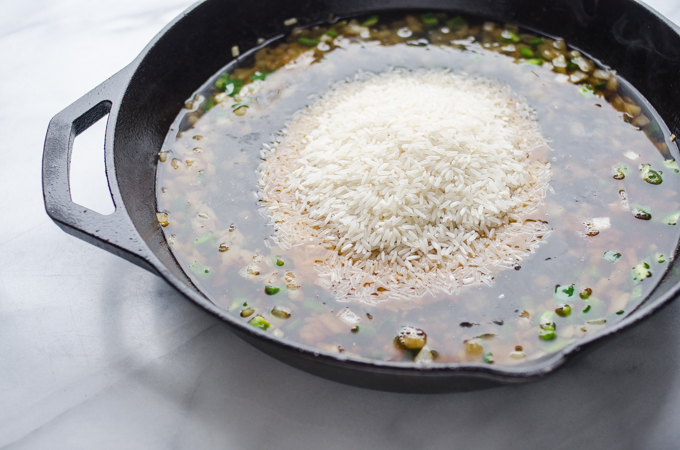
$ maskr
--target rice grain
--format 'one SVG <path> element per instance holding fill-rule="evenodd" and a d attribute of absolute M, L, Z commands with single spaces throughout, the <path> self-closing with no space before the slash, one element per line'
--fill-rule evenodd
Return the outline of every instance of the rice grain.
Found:
<path fill-rule="evenodd" d="M 277 225 L 279 244 L 287 248 L 312 239 L 335 253 L 317 266 L 320 275 L 331 281 L 331 288 L 339 299 L 355 299 L 369 303 L 392 298 L 407 298 L 437 291 L 454 292 L 462 285 L 492 282 L 494 266 L 510 267 L 530 254 L 551 231 L 547 224 L 536 220 L 524 221 L 541 204 L 549 185 L 551 167 L 537 156 L 549 148 L 532 110 L 525 102 L 514 97 L 509 88 L 489 80 L 439 69 L 412 71 L 392 69 L 378 75 L 359 73 L 355 79 L 336 83 L 308 107 L 296 113 L 274 143 L 262 146 L 265 161 L 260 168 L 260 185 L 267 213 Z"/>

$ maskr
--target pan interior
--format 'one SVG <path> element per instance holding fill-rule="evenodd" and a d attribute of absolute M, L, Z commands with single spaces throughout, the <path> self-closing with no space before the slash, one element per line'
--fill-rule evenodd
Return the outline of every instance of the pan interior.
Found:
<path fill-rule="evenodd" d="M 670 195 L 653 198 L 659 187 L 644 180 L 649 171 L 662 172 L 664 193 L 676 192 L 678 179 L 666 154 L 656 148 L 671 136 L 663 121 L 632 86 L 619 77 L 620 94 L 641 109 L 630 118 L 642 115 L 657 127 L 645 134 L 624 122 L 605 102 L 591 92 L 566 84 L 573 90 L 563 91 L 557 86 L 565 80 L 546 67 L 534 67 L 470 46 L 455 52 L 413 40 L 389 47 L 349 46 L 341 53 L 335 53 L 295 74 L 297 91 L 274 111 L 258 114 L 255 105 L 237 104 L 245 99 L 227 100 L 227 114 L 220 115 L 220 105 L 203 114 L 200 106 L 215 94 L 209 90 L 221 80 L 226 93 L 229 80 L 220 72 L 201 89 L 186 97 L 185 110 L 174 120 L 160 155 L 165 162 L 157 179 L 158 211 L 169 214 L 166 235 L 175 248 L 179 263 L 195 285 L 215 303 L 251 325 L 264 324 L 292 341 L 366 358 L 411 361 L 419 354 L 390 342 L 404 325 L 425 329 L 437 356 L 432 364 L 484 360 L 498 364 L 531 364 L 577 342 L 582 337 L 614 325 L 640 305 L 662 279 L 671 280 L 675 273 L 667 271 L 678 240 L 677 229 L 668 224 L 677 208 Z M 258 211 L 255 195 L 259 149 L 284 125 L 289 115 L 307 105 L 307 95 L 324 91 L 330 79 L 338 80 L 355 75 L 357 70 L 378 72 L 395 65 L 411 69 L 446 66 L 459 71 L 480 70 L 484 76 L 504 82 L 534 103 L 545 132 L 555 143 L 554 153 L 545 156 L 555 169 L 552 192 L 540 214 L 562 218 L 562 227 L 547 219 L 556 231 L 532 258 L 521 264 L 520 270 L 499 271 L 492 286 L 471 286 L 445 299 L 427 295 L 412 303 L 343 304 L 319 286 L 311 275 L 304 276 L 300 256 L 275 246 L 275 230 Z M 223 273 L 210 258 L 221 261 L 244 249 L 242 241 L 251 242 L 250 264 L 242 260 L 238 269 Z M 636 200 L 644 198 L 655 202 L 650 213 L 659 215 L 654 234 L 637 225 L 636 211 L 649 213 L 650 206 Z M 521 80 L 535 76 L 561 93 L 556 98 L 528 89 Z M 181 183 L 210 191 L 206 200 L 177 195 Z M 622 225 L 627 237 L 637 243 L 620 250 L 613 236 Z M 584 142 L 594 137 L 610 140 L 596 154 Z M 332 340 L 319 327 L 342 323 L 349 316 L 354 324 L 339 325 Z M 578 120 L 564 119 L 554 112 L 575 107 Z M 617 169 L 626 173 L 625 189 L 610 179 Z M 595 284 L 615 277 L 625 288 Z M 582 258 L 590 264 L 591 272 L 576 269 Z M 657 231 L 665 235 L 663 244 L 649 240 Z M 596 126 L 610 118 L 608 134 Z M 377 334 L 384 339 L 379 347 L 369 344 Z M 434 316 L 440 321 L 441 331 L 430 320 Z M 479 308 L 476 314 L 469 310 L 471 302 Z M 662 295 L 665 281 L 653 295 Z M 242 59 L 241 68 L 248 67 L 248 58 Z M 290 298 L 282 303 L 283 289 Z M 237 114 L 240 108 L 248 108 L 244 115 Z M 594 166 L 599 179 L 590 174 Z M 291 83 L 284 73 L 282 83 Z M 278 81 L 276 73 L 268 79 Z M 210 160 L 225 161 L 214 165 Z"/>

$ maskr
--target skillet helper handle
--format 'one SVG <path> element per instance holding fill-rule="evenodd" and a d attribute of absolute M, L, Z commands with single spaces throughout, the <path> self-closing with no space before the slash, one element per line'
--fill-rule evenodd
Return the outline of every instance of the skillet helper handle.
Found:
<path fill-rule="evenodd" d="M 125 69 L 101 84 L 59 113 L 50 121 L 44 147 L 42 171 L 44 200 L 46 211 L 52 220 L 66 232 L 87 242 L 121 257 L 155 273 L 157 273 L 149 262 L 149 251 L 124 209 L 113 166 L 111 143 L 107 142 L 105 146 L 106 170 L 108 185 L 115 208 L 111 215 L 103 215 L 72 201 L 69 180 L 71 156 L 75 138 L 110 112 L 114 103 L 121 101 L 128 80 Z"/>

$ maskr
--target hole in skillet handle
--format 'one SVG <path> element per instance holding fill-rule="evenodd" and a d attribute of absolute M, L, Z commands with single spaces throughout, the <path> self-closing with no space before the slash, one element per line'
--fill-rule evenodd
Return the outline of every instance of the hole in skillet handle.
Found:
<path fill-rule="evenodd" d="M 94 124 L 80 134 L 75 138 L 71 155 L 69 174 L 69 180 L 71 199 L 74 203 L 83 206 L 103 215 L 109 215 L 114 212 L 115 208 L 108 185 L 106 175 L 104 152 L 104 138 L 109 114 L 106 114 Z"/>

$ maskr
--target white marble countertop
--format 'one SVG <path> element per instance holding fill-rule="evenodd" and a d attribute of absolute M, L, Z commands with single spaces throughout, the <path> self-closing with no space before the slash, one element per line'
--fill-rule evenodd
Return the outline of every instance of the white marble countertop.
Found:
<path fill-rule="evenodd" d="M 120 259 L 63 233 L 47 216 L 42 203 L 41 174 L 42 146 L 49 118 L 130 62 L 163 26 L 193 2 L 185 0 L 25 0 L 21 2 L 0 1 L 0 131 L 3 160 L 0 164 L 0 389 L 0 448 L 147 449 L 193 448 L 262 449 L 437 449 L 444 448 L 527 449 L 532 448 L 667 449 L 680 447 L 680 301 L 672 303 L 660 313 L 538 383 L 461 394 L 411 395 L 369 391 L 322 380 L 287 366 L 263 354 L 238 339 L 219 320 L 194 307 L 160 279 Z M 680 23 L 680 0 L 653 0 L 648 3 Z M 94 160 L 100 159 L 102 138 L 95 135 L 86 153 Z M 79 170 L 86 184 L 104 181 L 95 172 Z"/>

